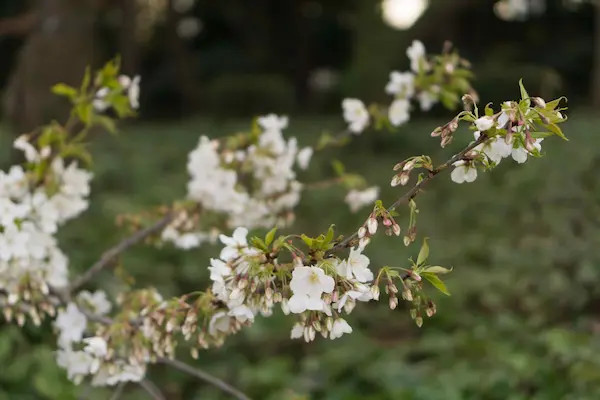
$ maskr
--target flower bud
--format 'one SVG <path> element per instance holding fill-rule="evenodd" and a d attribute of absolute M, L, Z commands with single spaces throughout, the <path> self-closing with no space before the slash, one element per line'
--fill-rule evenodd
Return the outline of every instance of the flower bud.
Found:
<path fill-rule="evenodd" d="M 414 167 L 416 162 L 414 159 L 409 161 L 404 165 L 403 170 L 404 171 L 411 171 Z"/>
<path fill-rule="evenodd" d="M 380 294 L 380 290 L 378 285 L 373 285 L 370 289 L 371 294 L 374 300 L 378 301 L 379 299 Z"/>
<path fill-rule="evenodd" d="M 453 136 L 449 135 L 442 138 L 440 146 L 443 148 L 445 147 L 452 142 L 453 138 Z"/>
<path fill-rule="evenodd" d="M 391 181 L 391 186 L 394 187 L 398 186 L 400 183 L 402 174 L 399 174 L 394 176 Z"/>
<path fill-rule="evenodd" d="M 361 239 L 366 236 L 367 230 L 364 226 L 363 226 L 358 230 L 357 234 L 359 239 Z"/>
<path fill-rule="evenodd" d="M 410 302 L 412 302 L 414 298 L 413 297 L 412 291 L 409 289 L 407 289 L 402 292 L 402 298 Z"/>
<path fill-rule="evenodd" d="M 441 135 L 442 135 L 443 130 L 442 127 L 438 127 L 431 133 L 431 137 L 437 137 Z"/>
<path fill-rule="evenodd" d="M 403 238 L 404 245 L 408 247 L 410 245 L 411 241 L 409 236 L 404 236 L 404 240 Z"/>
<path fill-rule="evenodd" d="M 396 171 L 403 168 L 405 164 L 405 161 L 404 161 L 397 163 L 393 168 L 394 171 Z"/>
<path fill-rule="evenodd" d="M 435 311 L 431 308 L 427 308 L 426 311 L 426 315 L 431 318 L 434 315 Z"/>
<path fill-rule="evenodd" d="M 408 173 L 402 173 L 400 176 L 400 184 L 403 186 L 407 184 L 409 180 L 410 177 Z"/>
<path fill-rule="evenodd" d="M 295 256 L 293 260 L 293 264 L 294 268 L 300 267 L 304 267 L 303 262 L 301 258 L 297 256 Z"/>
<path fill-rule="evenodd" d="M 401 229 L 399 225 L 395 223 L 392 226 L 393 233 L 397 236 L 399 236 L 401 232 Z"/>
<path fill-rule="evenodd" d="M 459 123 L 457 118 L 455 118 L 448 123 L 448 128 L 450 132 L 454 132 L 458 129 Z"/>
<path fill-rule="evenodd" d="M 362 249 L 366 248 L 366 246 L 370 243 L 370 239 L 369 237 L 365 237 L 361 239 L 360 239 L 359 243 L 359 247 Z"/>
<path fill-rule="evenodd" d="M 369 234 L 374 235 L 377 231 L 378 226 L 378 222 L 376 218 L 372 216 L 367 221 L 367 225 L 369 233 Z"/>
<path fill-rule="evenodd" d="M 532 97 L 531 99 L 534 104 L 535 105 L 540 108 L 544 108 L 546 107 L 546 103 L 542 98 L 538 97 Z"/>
<path fill-rule="evenodd" d="M 397 307 L 398 303 L 398 301 L 397 297 L 394 296 L 389 298 L 389 306 L 391 310 L 393 310 Z"/>
<path fill-rule="evenodd" d="M 386 218 L 383 220 L 383 224 L 388 227 L 392 225 L 392 221 L 388 218 Z"/>
<path fill-rule="evenodd" d="M 413 279 L 418 282 L 422 281 L 422 279 L 420 275 L 416 272 L 414 271 L 410 271 L 410 274 Z"/>
<path fill-rule="evenodd" d="M 423 318 L 419 316 L 420 317 L 415 318 L 415 322 L 416 324 L 419 328 L 422 327 L 423 323 Z"/>

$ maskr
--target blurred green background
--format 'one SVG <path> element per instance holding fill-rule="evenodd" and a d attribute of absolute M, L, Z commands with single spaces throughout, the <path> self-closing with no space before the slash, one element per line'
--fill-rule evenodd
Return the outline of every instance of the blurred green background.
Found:
<path fill-rule="evenodd" d="M 391 69 L 408 67 L 404 49 L 415 38 L 421 38 L 433 53 L 449 38 L 474 65 L 476 87 L 483 102 L 517 98 L 517 79 L 523 77 L 532 96 L 568 95 L 572 110 L 564 129 L 571 141 L 547 140 L 542 145 L 547 156 L 518 165 L 508 158 L 492 174 L 482 173 L 473 184 L 457 186 L 441 175 L 418 197 L 420 236 L 429 236 L 433 263 L 456 268 L 446 281 L 452 297 L 433 294 L 439 311 L 419 329 L 413 324 L 403 303 L 393 312 L 384 304 L 359 304 L 349 321 L 355 332 L 335 341 L 320 339 L 311 344 L 288 339 L 293 320 L 278 313 L 233 337 L 223 348 L 203 352 L 198 360 L 191 360 L 182 348 L 181 358 L 237 386 L 254 399 L 394 400 L 398 399 L 583 400 L 600 399 L 600 201 L 598 116 L 596 112 L 594 10 L 590 5 L 570 12 L 558 1 L 548 1 L 546 13 L 524 22 L 501 22 L 492 11 L 493 1 L 434 2 L 411 30 L 399 31 L 386 26 L 372 1 L 195 1 L 184 13 L 181 1 L 52 0 L 24 2 L 13 0 L 0 3 L 0 75 L 4 96 L 3 126 L 0 138 L 0 166 L 10 165 L 12 135 L 62 115 L 64 106 L 47 94 L 56 81 L 77 82 L 88 62 L 102 62 L 116 52 L 122 53 L 126 72 L 142 72 L 141 120 L 126 124 L 119 138 L 99 136 L 91 146 L 95 161 L 90 210 L 61 230 L 60 240 L 75 273 L 87 269 L 106 248 L 123 237 L 114 224 L 115 216 L 185 197 L 187 154 L 201 135 L 223 136 L 248 127 L 250 115 L 275 111 L 291 115 L 290 136 L 297 136 L 301 145 L 312 145 L 323 128 L 335 131 L 344 128 L 339 104 L 344 95 L 388 101 L 382 90 Z M 428 154 L 440 163 L 471 138 L 464 130 L 450 149 L 441 149 L 429 133 L 452 114 L 439 108 L 425 117 L 416 112 L 414 120 L 394 133 L 367 132 L 342 149 L 321 154 L 301 177 L 305 183 L 333 176 L 329 160 L 337 158 L 382 188 L 381 198 L 388 203 L 402 192 L 389 186 L 392 165 L 410 155 Z M 110 399 L 112 390 L 72 386 L 54 360 L 55 343 L 48 326 L 21 330 L 0 321 L 0 399 Z M 207 262 L 219 249 L 208 246 L 188 252 L 139 246 L 124 257 L 123 265 L 140 286 L 155 285 L 167 296 L 206 287 L 208 280 Z M 364 213 L 352 214 L 341 205 L 345 192 L 337 188 L 304 194 L 294 230 L 316 235 L 335 222 L 341 232 L 349 232 L 364 220 Z M 165 367 L 155 365 L 149 375 L 169 400 L 226 399 L 217 389 Z M 407 249 L 398 241 L 383 236 L 368 247 L 373 266 L 402 265 L 418 251 L 418 243 Z M 110 292 L 119 291 L 117 280 L 107 272 L 94 283 Z M 185 18 L 195 18 L 201 29 L 189 38 L 180 25 Z M 133 384 L 125 387 L 124 399 L 145 399 L 147 395 Z"/>

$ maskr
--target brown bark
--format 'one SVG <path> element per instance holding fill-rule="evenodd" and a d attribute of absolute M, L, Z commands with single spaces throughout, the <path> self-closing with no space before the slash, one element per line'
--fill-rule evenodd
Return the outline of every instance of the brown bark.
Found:
<path fill-rule="evenodd" d="M 52 94 L 50 90 L 53 85 L 60 82 L 75 86 L 79 85 L 86 67 L 94 62 L 94 3 L 87 0 L 38 0 L 35 6 L 36 21 L 30 34 L 20 53 L 3 99 L 3 106 L 5 114 L 19 132 L 27 132 L 54 119 L 62 119 L 66 116 L 70 107 L 65 101 Z"/>

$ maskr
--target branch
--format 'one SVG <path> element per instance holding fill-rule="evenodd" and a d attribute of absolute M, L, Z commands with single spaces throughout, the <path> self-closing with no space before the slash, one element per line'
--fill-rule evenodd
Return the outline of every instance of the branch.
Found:
<path fill-rule="evenodd" d="M 138 383 L 149 395 L 153 400 L 166 400 L 166 399 L 155 384 L 151 381 L 146 378 L 139 382 Z"/>
<path fill-rule="evenodd" d="M 112 248 L 103 253 L 100 259 L 82 275 L 75 279 L 70 287 L 69 292 L 73 292 L 78 290 L 89 281 L 97 274 L 110 265 L 112 261 L 125 251 L 143 240 L 149 236 L 161 230 L 169 224 L 174 219 L 175 215 L 172 211 L 154 224 L 144 229 L 137 232 L 130 237 L 124 240 Z"/>
<path fill-rule="evenodd" d="M 238 400 L 251 400 L 250 397 L 216 377 L 215 377 L 208 373 L 199 369 L 194 368 L 191 366 L 178 360 L 165 358 L 158 358 L 157 361 L 163 363 L 208 383 L 231 395 Z"/>
<path fill-rule="evenodd" d="M 417 196 L 423 186 L 441 172 L 451 166 L 455 162 L 463 159 L 466 153 L 470 151 L 488 139 L 489 138 L 483 133 L 479 138 L 444 163 L 429 172 L 429 174 L 416 184 L 406 193 L 395 201 L 388 209 L 388 211 L 394 210 L 399 206 L 408 202 Z M 349 247 L 350 243 L 358 237 L 358 231 L 356 231 L 350 236 L 349 236 L 337 244 L 326 253 L 331 254 L 341 249 Z"/>

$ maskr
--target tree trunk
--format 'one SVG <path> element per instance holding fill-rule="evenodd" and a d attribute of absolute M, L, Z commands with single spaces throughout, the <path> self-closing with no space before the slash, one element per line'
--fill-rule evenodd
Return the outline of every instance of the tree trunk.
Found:
<path fill-rule="evenodd" d="M 94 62 L 94 10 L 89 0 L 38 0 L 35 6 L 35 11 L 37 15 L 36 24 L 29 36 L 20 53 L 3 99 L 5 114 L 19 133 L 27 132 L 54 119 L 63 120 L 71 107 L 64 100 L 52 94 L 50 90 L 54 84 L 61 82 L 78 87 L 80 83 L 86 67 Z"/>
<path fill-rule="evenodd" d="M 600 4 L 596 0 L 593 5 L 595 16 L 594 20 L 595 28 L 594 26 L 593 52 L 594 62 L 593 60 L 592 83 L 592 96 L 593 106 L 596 108 L 600 107 Z"/>

